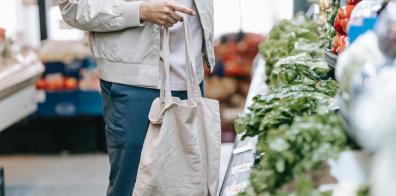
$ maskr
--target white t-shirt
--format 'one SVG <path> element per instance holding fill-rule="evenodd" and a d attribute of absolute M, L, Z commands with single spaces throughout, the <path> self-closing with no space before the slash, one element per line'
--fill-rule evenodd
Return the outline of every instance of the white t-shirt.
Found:
<path fill-rule="evenodd" d="M 171 91 L 182 91 L 186 90 L 186 52 L 184 36 L 184 29 L 183 24 L 179 22 L 169 29 L 170 35 L 170 75 Z M 186 15 L 191 28 L 193 45 L 193 50 L 195 58 L 196 66 L 195 68 L 198 82 L 202 81 L 204 77 L 203 64 L 202 52 L 203 42 L 203 31 L 201 23 L 198 14 L 194 16 L 190 16 Z M 195 10 L 197 14 L 198 13 L 195 5 L 194 0 L 172 0 L 176 3 Z M 162 31 L 161 33 L 161 43 L 162 41 Z M 162 53 L 161 56 L 161 63 L 163 62 L 162 59 Z M 182 13 L 177 13 L 180 15 Z"/>

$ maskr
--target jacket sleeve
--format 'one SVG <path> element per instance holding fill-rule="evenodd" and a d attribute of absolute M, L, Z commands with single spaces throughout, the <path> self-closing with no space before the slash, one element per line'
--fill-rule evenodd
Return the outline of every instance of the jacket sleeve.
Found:
<path fill-rule="evenodd" d="M 139 11 L 140 1 L 133 1 L 129 2 L 124 0 L 59 0 L 59 5 L 64 21 L 71 26 L 82 30 L 96 32 L 106 32 L 117 31 L 132 27 L 141 26 L 139 15 Z"/>

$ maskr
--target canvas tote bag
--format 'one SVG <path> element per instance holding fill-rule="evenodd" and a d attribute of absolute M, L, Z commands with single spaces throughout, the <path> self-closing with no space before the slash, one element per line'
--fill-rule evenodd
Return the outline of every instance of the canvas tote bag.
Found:
<path fill-rule="evenodd" d="M 152 105 L 149 116 L 150 123 L 142 151 L 138 174 L 133 196 L 215 196 L 218 188 L 221 136 L 219 105 L 218 101 L 205 98 L 202 97 L 195 72 L 195 59 L 192 52 L 192 39 L 188 20 L 184 18 L 185 41 L 186 45 L 187 63 L 186 69 L 187 75 L 187 88 L 188 100 L 181 100 L 171 95 L 170 85 L 169 44 L 169 33 L 168 29 L 164 29 L 162 49 L 164 56 L 164 66 L 161 70 L 161 89 L 160 97 L 155 100 Z"/>

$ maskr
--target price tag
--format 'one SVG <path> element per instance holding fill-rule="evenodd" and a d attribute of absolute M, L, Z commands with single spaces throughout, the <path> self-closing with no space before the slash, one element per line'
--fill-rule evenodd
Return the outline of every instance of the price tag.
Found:
<path fill-rule="evenodd" d="M 225 195 L 228 196 L 232 196 L 236 195 L 241 192 L 247 187 L 248 183 L 247 182 L 243 182 L 245 183 L 242 183 L 230 186 L 226 188 Z"/>
<path fill-rule="evenodd" d="M 245 152 L 251 150 L 253 147 L 251 143 L 250 142 L 248 143 L 247 144 L 237 148 L 233 150 L 233 154 L 237 154 Z"/>
<path fill-rule="evenodd" d="M 231 175 L 235 175 L 236 174 L 245 172 L 250 170 L 253 165 L 253 162 L 248 163 L 237 166 L 233 167 L 231 170 Z"/>

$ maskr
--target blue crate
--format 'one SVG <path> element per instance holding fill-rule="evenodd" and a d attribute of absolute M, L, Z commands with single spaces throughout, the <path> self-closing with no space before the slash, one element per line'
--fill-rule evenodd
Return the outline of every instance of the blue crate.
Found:
<path fill-rule="evenodd" d="M 45 66 L 45 70 L 44 75 L 52 74 L 56 73 L 60 73 L 66 76 L 78 78 L 80 78 L 81 61 L 73 61 L 72 63 L 66 64 L 62 62 L 49 62 L 44 64 Z"/>
<path fill-rule="evenodd" d="M 60 73 L 66 76 L 78 78 L 80 78 L 80 72 L 81 68 L 84 68 L 91 67 L 95 66 L 94 61 L 88 58 L 87 59 L 81 60 L 75 60 L 71 62 L 66 64 L 63 62 L 48 62 L 44 64 L 45 66 L 45 70 L 44 75 L 46 75 L 56 73 Z"/>
<path fill-rule="evenodd" d="M 36 114 L 40 116 L 47 117 L 71 117 L 81 115 L 98 116 L 102 115 L 102 102 L 100 92 L 96 91 L 83 91 L 78 90 L 74 91 L 46 92 L 46 101 L 40 105 Z M 80 60 L 74 60 L 73 62 L 66 64 L 62 62 L 49 62 L 45 63 L 45 71 L 44 76 L 50 74 L 59 73 L 65 76 L 72 77 L 77 79 L 81 79 L 80 70 L 83 68 L 96 68 L 97 66 L 93 58 L 87 58 Z"/>
<path fill-rule="evenodd" d="M 48 62 L 44 64 L 45 66 L 45 70 L 44 75 L 52 74 L 56 73 L 60 73 L 66 76 L 77 78 L 80 78 L 80 72 L 81 68 L 95 68 L 98 66 L 93 58 L 86 58 L 82 60 L 75 60 L 71 62 L 66 64 L 63 62 Z"/>
<path fill-rule="evenodd" d="M 101 95 L 99 91 L 80 91 L 78 99 L 78 106 L 77 108 L 79 115 L 90 116 L 101 116 L 102 114 L 102 100 Z"/>
<path fill-rule="evenodd" d="M 77 115 L 78 115 L 78 105 L 79 91 L 64 91 L 60 92 L 46 92 L 46 98 L 45 102 L 38 105 L 38 109 L 36 113 L 38 116 L 47 117 L 73 117 Z"/>
<path fill-rule="evenodd" d="M 97 66 L 95 59 L 92 57 L 88 57 L 90 58 L 84 58 L 86 59 L 82 60 L 81 67 L 84 68 L 96 68 Z"/>
<path fill-rule="evenodd" d="M 350 42 L 351 43 L 352 43 L 361 35 L 362 35 L 368 31 L 373 30 L 377 21 L 377 18 L 375 17 L 371 17 L 373 18 L 365 18 L 360 21 L 356 24 L 351 24 L 351 27 L 350 25 L 348 35 Z"/>

